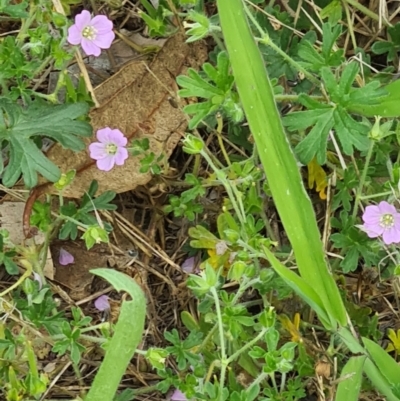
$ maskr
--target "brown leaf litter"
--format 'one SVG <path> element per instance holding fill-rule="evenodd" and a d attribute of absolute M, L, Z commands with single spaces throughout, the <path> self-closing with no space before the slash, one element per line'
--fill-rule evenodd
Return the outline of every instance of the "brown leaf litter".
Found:
<path fill-rule="evenodd" d="M 130 139 L 149 138 L 149 152 L 153 152 L 156 158 L 163 153 L 168 158 L 183 135 L 187 126 L 187 118 L 181 109 L 169 99 L 177 99 L 175 77 L 184 73 L 188 66 L 198 67 L 204 62 L 207 56 L 205 45 L 200 42 L 189 45 L 182 34 L 177 34 L 168 40 L 150 65 L 143 62 L 131 62 L 94 90 L 95 94 L 101 106 L 90 111 L 91 123 L 94 129 L 93 137 L 85 140 L 86 145 L 95 140 L 95 132 L 103 127 L 118 128 Z M 59 167 L 63 173 L 74 169 L 77 173 L 73 182 L 63 193 L 64 197 L 79 198 L 87 191 L 92 180 L 98 180 L 100 192 L 110 190 L 120 193 L 131 190 L 150 181 L 151 173 L 139 173 L 140 166 L 139 157 L 129 157 L 123 166 L 118 166 L 109 172 L 99 171 L 86 150 L 76 153 L 56 143 L 47 153 L 47 157 Z M 33 189 L 27 202 L 24 217 L 24 232 L 29 233 L 29 218 L 34 201 L 44 193 L 58 194 L 53 184 L 40 177 L 38 186 Z"/>

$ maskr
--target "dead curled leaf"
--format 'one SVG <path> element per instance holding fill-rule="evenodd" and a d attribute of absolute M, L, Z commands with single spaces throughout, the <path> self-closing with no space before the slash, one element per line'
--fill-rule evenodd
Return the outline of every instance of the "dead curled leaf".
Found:
<path fill-rule="evenodd" d="M 172 93 L 175 97 L 175 77 L 182 73 L 190 59 L 201 65 L 206 57 L 203 44 L 192 45 L 186 44 L 184 35 L 176 35 L 168 40 L 148 68 L 144 62 L 134 62 L 129 64 L 94 90 L 101 107 L 90 111 L 91 123 L 95 132 L 92 138 L 86 140 L 88 144 L 94 140 L 96 131 L 107 126 L 111 128 L 118 128 L 130 139 L 148 137 L 150 142 L 150 151 L 157 156 L 163 153 L 169 156 L 184 133 L 187 125 L 186 118 L 181 109 L 173 107 L 168 100 Z M 63 173 L 73 169 L 77 170 L 77 175 L 71 186 L 64 191 L 66 197 L 80 198 L 88 188 L 93 178 L 99 182 L 99 191 L 111 190 L 119 193 L 128 191 L 146 183 L 151 179 L 151 175 L 139 172 L 140 165 L 137 157 L 130 157 L 123 166 L 113 168 L 109 173 L 98 170 L 93 160 L 89 158 L 87 150 L 77 153 L 64 149 L 57 143 L 48 153 L 49 159 L 59 166 Z M 57 193 L 52 184 L 42 179 L 41 184 L 47 185 L 46 193 Z"/>
<path fill-rule="evenodd" d="M 169 39 L 158 53 L 153 62 L 148 66 L 143 62 L 133 62 L 128 64 L 118 72 L 95 89 L 95 95 L 101 107 L 92 109 L 90 116 L 94 132 L 92 138 L 84 139 L 87 145 L 95 140 L 96 131 L 107 126 L 111 128 L 118 128 L 130 139 L 148 138 L 150 147 L 149 152 L 153 152 L 157 158 L 162 153 L 168 158 L 183 135 L 187 126 L 187 118 L 180 108 L 168 99 L 172 97 L 177 98 L 175 77 L 186 72 L 187 67 L 199 68 L 208 56 L 204 43 L 186 44 L 184 35 L 178 34 Z M 144 174 L 139 172 L 140 165 L 138 157 L 129 157 L 123 166 L 116 166 L 109 173 L 98 170 L 94 161 L 90 159 L 87 150 L 77 153 L 65 149 L 59 144 L 55 144 L 47 154 L 48 158 L 58 166 L 63 173 L 75 169 L 77 173 L 73 183 L 63 191 L 64 197 L 80 198 L 89 187 L 92 180 L 97 180 L 99 184 L 99 193 L 110 190 L 120 193 L 131 190 L 150 181 L 151 173 Z M 42 193 L 58 194 L 53 184 L 40 177 L 38 186 L 32 192 L 26 204 L 24 215 L 24 230 L 27 234 L 30 212 L 34 202 Z"/>

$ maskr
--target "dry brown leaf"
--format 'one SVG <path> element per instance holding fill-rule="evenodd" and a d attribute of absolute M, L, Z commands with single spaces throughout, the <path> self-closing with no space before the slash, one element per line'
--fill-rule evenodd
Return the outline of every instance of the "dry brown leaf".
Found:
<path fill-rule="evenodd" d="M 85 139 L 86 145 L 95 140 L 95 134 L 98 129 L 108 127 L 121 130 L 130 139 L 149 138 L 150 152 L 154 153 L 156 158 L 162 153 L 168 158 L 184 133 L 187 126 L 186 115 L 169 99 L 176 98 L 176 85 L 175 78 L 186 71 L 187 67 L 199 68 L 207 58 L 207 50 L 203 41 L 188 45 L 183 34 L 177 34 L 169 39 L 158 53 L 153 62 L 148 66 L 143 62 L 133 62 L 128 64 L 116 74 L 95 89 L 95 95 L 101 106 L 92 110 L 90 115 L 94 133 L 91 139 Z M 151 173 L 144 174 L 139 172 L 140 167 L 139 158 L 130 156 L 123 166 L 116 166 L 110 172 L 98 171 L 94 160 L 90 159 L 87 150 L 78 153 L 62 148 L 61 144 L 55 144 L 47 154 L 48 158 L 61 168 L 62 173 L 75 169 L 77 174 L 72 184 L 64 190 L 64 197 L 80 198 L 89 187 L 93 179 L 99 182 L 99 192 L 110 190 L 120 193 L 131 190 L 150 181 Z M 44 193 L 58 194 L 53 184 L 40 177 L 39 184 L 31 193 L 24 212 L 24 234 L 30 236 L 30 215 L 35 200 Z"/>
<path fill-rule="evenodd" d="M 324 379 L 329 379 L 331 375 L 331 365 L 328 361 L 323 359 L 318 361 L 317 362 L 315 366 L 315 372 L 317 376 L 320 376 L 326 378 Z"/>
<path fill-rule="evenodd" d="M 91 121 L 94 131 L 93 137 L 86 140 L 87 145 L 95 139 L 95 134 L 98 129 L 108 127 L 121 130 L 128 138 L 138 139 L 148 137 L 150 144 L 149 151 L 158 156 L 162 153 L 169 157 L 187 127 L 186 117 L 180 108 L 175 108 L 168 99 L 171 95 L 175 96 L 176 88 L 175 77 L 182 73 L 187 64 L 201 65 L 207 54 L 202 43 L 192 45 L 186 44 L 184 35 L 176 35 L 168 40 L 149 67 L 143 62 L 138 63 L 134 62 L 129 64 L 116 74 L 95 89 L 95 94 L 101 106 L 90 113 Z M 144 174 L 139 172 L 140 165 L 138 157 L 129 157 L 123 166 L 116 166 L 110 172 L 106 172 L 98 170 L 94 161 L 90 159 L 87 150 L 77 153 L 64 149 L 58 143 L 50 149 L 47 155 L 49 159 L 59 166 L 63 173 L 73 169 L 77 170 L 77 175 L 70 187 L 65 190 L 64 197 L 80 198 L 88 188 L 93 178 L 99 182 L 99 191 L 111 190 L 119 193 L 129 191 L 140 185 L 146 184 L 151 178 L 151 174 Z M 40 181 L 42 192 L 57 193 L 52 184 L 42 178 Z"/>

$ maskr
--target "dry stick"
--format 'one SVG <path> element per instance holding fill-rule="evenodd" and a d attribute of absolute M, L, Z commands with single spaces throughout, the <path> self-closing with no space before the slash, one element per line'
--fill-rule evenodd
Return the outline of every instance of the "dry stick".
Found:
<path fill-rule="evenodd" d="M 369 17 L 370 19 L 375 20 L 379 22 L 379 15 L 370 10 L 366 7 L 359 3 L 358 0 L 345 0 L 346 2 L 347 3 L 351 5 L 355 8 L 360 11 L 365 15 Z M 385 21 L 383 21 L 383 25 L 387 27 L 390 27 L 391 25 L 389 22 Z"/>

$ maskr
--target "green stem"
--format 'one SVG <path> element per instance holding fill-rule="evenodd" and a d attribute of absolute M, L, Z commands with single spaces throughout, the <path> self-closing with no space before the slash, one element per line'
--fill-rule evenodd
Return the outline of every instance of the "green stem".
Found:
<path fill-rule="evenodd" d="M 260 281 L 258 278 L 257 279 L 249 280 L 250 281 L 245 281 L 246 279 L 242 282 L 235 296 L 232 301 L 232 305 L 235 305 L 246 290 L 247 289 L 255 284 L 259 283 Z"/>
<path fill-rule="evenodd" d="M 294 60 L 286 53 L 283 50 L 273 43 L 267 34 L 262 38 L 256 38 L 257 41 L 270 47 L 277 53 L 287 62 L 290 64 L 299 71 L 303 73 L 306 78 L 311 82 L 318 87 L 320 87 L 320 81 Z"/>
<path fill-rule="evenodd" d="M 269 374 L 264 372 L 263 372 L 256 378 L 248 388 L 246 391 L 248 392 L 246 393 L 251 393 L 252 388 L 255 386 L 259 385 L 261 382 L 269 377 Z"/>
<path fill-rule="evenodd" d="M 227 179 L 225 175 L 221 170 L 217 168 L 207 153 L 203 149 L 200 153 L 206 161 L 216 174 L 217 178 L 224 186 L 226 190 L 231 202 L 237 216 L 242 224 L 244 224 L 246 220 L 246 217 L 241 200 L 236 198 L 233 192 L 235 191 L 237 194 L 236 186 L 231 186 Z M 237 204 L 239 203 L 241 207 Z"/>
<path fill-rule="evenodd" d="M 278 392 L 279 391 L 278 388 L 275 378 L 275 374 L 274 371 L 271 375 L 270 373 L 270 378 L 276 391 Z"/>
<path fill-rule="evenodd" d="M 267 328 L 264 328 L 258 335 L 249 342 L 244 345 L 243 347 L 238 350 L 227 359 L 227 365 L 229 365 L 231 363 L 239 356 L 248 349 L 250 348 L 260 340 L 262 339 L 262 338 L 268 330 Z"/>
<path fill-rule="evenodd" d="M 35 71 L 33 75 L 35 77 L 40 74 L 51 61 L 52 60 L 52 56 L 48 56 L 42 63 Z"/>
<path fill-rule="evenodd" d="M 71 222 L 85 229 L 88 229 L 89 227 L 89 225 L 84 224 L 81 222 L 69 216 L 63 215 L 62 214 L 58 217 L 62 217 L 61 218 Z"/>
<path fill-rule="evenodd" d="M 33 1 L 30 2 L 29 11 L 30 9 L 29 15 L 27 19 L 23 20 L 20 30 L 17 36 L 16 45 L 19 47 L 21 47 L 25 38 L 25 36 L 28 30 L 36 18 L 36 13 L 37 7 L 34 3 Z"/>
<path fill-rule="evenodd" d="M 286 374 L 287 376 L 286 372 L 283 372 L 281 377 L 280 392 L 282 393 L 284 391 L 286 382 Z"/>
<path fill-rule="evenodd" d="M 274 97 L 277 102 L 288 101 L 298 102 L 300 97 L 299 95 L 281 94 L 274 94 Z M 326 99 L 324 96 L 318 95 L 310 95 L 309 97 L 314 100 L 319 101 L 326 101 Z"/>
<path fill-rule="evenodd" d="M 226 50 L 224 44 L 218 35 L 218 33 L 212 30 L 211 35 L 219 48 L 222 51 Z"/>
<path fill-rule="evenodd" d="M 357 215 L 360 199 L 365 182 L 370 162 L 372 156 L 375 143 L 375 141 L 371 139 L 370 144 L 366 158 L 363 171 L 360 180 L 359 185 L 357 189 L 352 217 L 355 218 Z"/>
<path fill-rule="evenodd" d="M 245 6 L 244 8 L 246 13 L 248 17 L 255 26 L 259 32 L 262 38 L 256 38 L 257 41 L 271 47 L 274 51 L 278 53 L 283 59 L 293 66 L 299 71 L 303 73 L 305 77 L 306 77 L 314 84 L 319 87 L 321 83 L 310 73 L 299 64 L 295 61 L 286 53 L 271 41 L 268 34 L 263 30 L 254 16 L 250 10 Z"/>
<path fill-rule="evenodd" d="M 207 335 L 201 344 L 199 348 L 200 351 L 204 349 L 207 345 L 210 339 L 214 334 L 218 327 L 218 324 L 215 324 L 211 330 L 210 329 Z"/>
<path fill-rule="evenodd" d="M 375 198 L 380 197 L 391 195 L 394 193 L 391 191 L 386 191 L 381 193 L 369 195 L 364 195 L 359 197 L 360 200 L 364 200 L 371 199 Z"/>
<path fill-rule="evenodd" d="M 217 316 L 217 320 L 220 340 L 221 356 L 221 366 L 220 383 L 219 400 L 224 401 L 223 392 L 224 385 L 227 366 L 228 365 L 227 361 L 225 345 L 224 332 L 220 303 L 217 291 L 215 287 L 211 287 L 211 292 L 213 296 L 215 304 Z"/>

